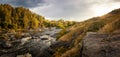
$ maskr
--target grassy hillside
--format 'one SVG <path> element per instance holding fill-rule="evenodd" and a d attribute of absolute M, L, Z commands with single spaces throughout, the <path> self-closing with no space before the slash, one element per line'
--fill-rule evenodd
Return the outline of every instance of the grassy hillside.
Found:
<path fill-rule="evenodd" d="M 115 9 L 117 10 L 114 10 L 111 12 L 103 16 L 91 18 L 91 19 L 81 22 L 80 23 L 75 25 L 70 28 L 69 27 L 69 32 L 68 32 L 57 40 L 60 41 L 69 42 L 69 47 L 66 48 L 64 45 L 58 48 L 57 49 L 55 53 L 54 54 L 55 57 L 78 57 L 82 56 L 80 54 L 80 49 L 82 44 L 81 42 L 82 38 L 86 35 L 87 32 L 96 32 L 106 34 L 110 34 L 115 31 L 118 30 L 120 30 L 120 9 Z"/>

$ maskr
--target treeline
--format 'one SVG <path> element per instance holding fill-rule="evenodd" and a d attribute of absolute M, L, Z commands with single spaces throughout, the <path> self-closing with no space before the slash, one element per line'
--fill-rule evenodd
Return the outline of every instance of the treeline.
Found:
<path fill-rule="evenodd" d="M 52 27 L 52 26 L 60 28 L 65 28 L 70 26 L 76 23 L 73 21 L 66 21 L 62 20 L 54 21 L 55 20 L 52 21 L 46 20 L 45 17 L 39 15 L 32 12 L 28 9 L 21 7 L 12 7 L 11 5 L 7 4 L 0 4 L 0 28 L 3 29 L 33 29 L 45 27 Z"/>
<path fill-rule="evenodd" d="M 62 19 L 61 19 L 57 21 L 53 20 L 49 21 L 51 20 L 45 20 L 44 24 L 46 25 L 44 26 L 51 27 L 55 27 L 64 29 L 77 23 L 78 22 L 72 21 L 65 21 Z"/>

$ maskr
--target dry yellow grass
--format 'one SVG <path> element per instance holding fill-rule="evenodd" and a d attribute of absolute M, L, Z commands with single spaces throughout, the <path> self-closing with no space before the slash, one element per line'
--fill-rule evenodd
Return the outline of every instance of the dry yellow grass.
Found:
<path fill-rule="evenodd" d="M 115 30 L 120 29 L 120 19 L 118 19 L 114 21 L 105 25 L 105 26 L 98 31 L 99 33 L 103 33 L 108 34 L 114 31 Z"/>
<path fill-rule="evenodd" d="M 58 52 L 60 51 L 56 51 L 56 55 L 58 55 L 54 57 L 73 57 L 77 54 L 79 53 L 79 48 L 80 50 L 79 42 L 81 45 L 81 40 L 87 32 L 95 32 L 102 33 L 107 34 L 105 33 L 109 34 L 115 31 L 120 29 L 120 17 L 119 19 L 120 15 L 120 9 L 118 9 L 116 10 L 111 12 L 103 16 L 91 18 L 91 19 L 81 22 L 80 23 L 75 25 L 70 28 L 69 27 L 70 32 L 64 35 L 57 40 L 65 41 L 69 41 L 74 40 L 72 44 L 69 46 L 72 48 L 68 49 L 65 49 L 67 50 L 63 53 Z M 75 39 L 72 39 L 73 38 Z"/>
<path fill-rule="evenodd" d="M 62 54 L 61 57 L 68 57 L 75 56 L 72 54 L 75 54 L 79 53 L 79 49 L 75 47 L 71 49 Z"/>

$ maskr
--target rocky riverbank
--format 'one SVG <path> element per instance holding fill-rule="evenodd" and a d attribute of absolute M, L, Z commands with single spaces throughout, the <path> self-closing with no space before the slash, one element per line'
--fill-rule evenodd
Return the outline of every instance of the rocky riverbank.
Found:
<path fill-rule="evenodd" d="M 34 30 L 30 30 L 30 31 L 25 33 L 21 33 L 22 37 L 23 38 L 17 39 L 15 38 L 15 34 L 13 33 L 3 33 L 8 36 L 9 36 L 9 39 L 8 40 L 2 39 L 0 39 L 0 57 L 25 57 L 26 56 L 31 57 L 35 56 L 34 57 L 44 56 L 42 55 L 45 51 L 46 54 L 49 52 L 44 50 L 48 49 L 51 44 L 56 42 L 56 38 L 54 37 L 53 36 L 57 34 L 57 33 L 61 31 L 61 29 L 59 29 L 52 27 L 54 28 L 48 29 L 43 29 L 42 32 L 38 32 L 38 31 L 34 33 L 32 31 Z M 39 56 L 38 54 L 39 52 Z"/>

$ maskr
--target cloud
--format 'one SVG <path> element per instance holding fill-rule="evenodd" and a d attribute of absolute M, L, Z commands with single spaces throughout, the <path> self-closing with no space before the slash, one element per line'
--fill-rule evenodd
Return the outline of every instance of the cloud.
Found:
<path fill-rule="evenodd" d="M 52 19 L 62 19 L 60 18 L 66 19 L 70 19 L 72 20 L 75 19 L 73 20 L 78 19 L 80 18 L 77 16 L 81 16 L 85 18 L 86 15 L 90 15 L 85 13 L 88 13 L 86 12 L 90 10 L 89 7 L 89 6 L 85 1 L 79 0 L 51 0 L 53 1 L 49 0 L 51 1 L 47 0 L 46 0 L 46 4 L 49 4 L 43 7 L 41 7 L 31 8 L 31 10 L 37 13 L 41 13 L 40 14 Z M 91 11 L 90 13 L 92 13 Z"/>
<path fill-rule="evenodd" d="M 102 15 L 107 13 L 114 9 L 115 9 L 120 7 L 119 4 L 120 6 L 120 0 L 1 0 L 0 4 L 1 3 L 6 3 L 10 4 L 14 6 L 23 6 L 28 8 L 32 11 L 38 14 L 45 16 L 47 18 L 52 19 L 56 19 L 54 20 L 58 19 L 73 20 L 79 21 L 87 19 L 93 17 Z"/>
<path fill-rule="evenodd" d="M 41 5 L 42 6 L 44 2 L 44 0 L 1 0 L 0 4 L 1 3 L 4 4 L 8 3 L 6 4 L 10 4 L 14 6 L 21 6 L 29 8 L 34 7 L 40 6 Z"/>
<path fill-rule="evenodd" d="M 37 13 L 39 13 L 51 19 L 60 19 L 62 18 L 68 20 L 74 20 L 79 21 L 84 20 L 89 18 L 103 15 L 111 11 L 112 10 L 117 9 L 115 8 L 120 8 L 120 1 L 118 0 L 119 1 L 111 0 L 52 0 L 52 1 L 50 0 L 46 0 L 46 3 L 49 4 L 43 7 L 42 7 L 33 8 L 37 10 L 33 10 L 31 7 L 31 10 Z"/>
<path fill-rule="evenodd" d="M 115 2 L 120 2 L 120 0 L 112 0 Z"/>

